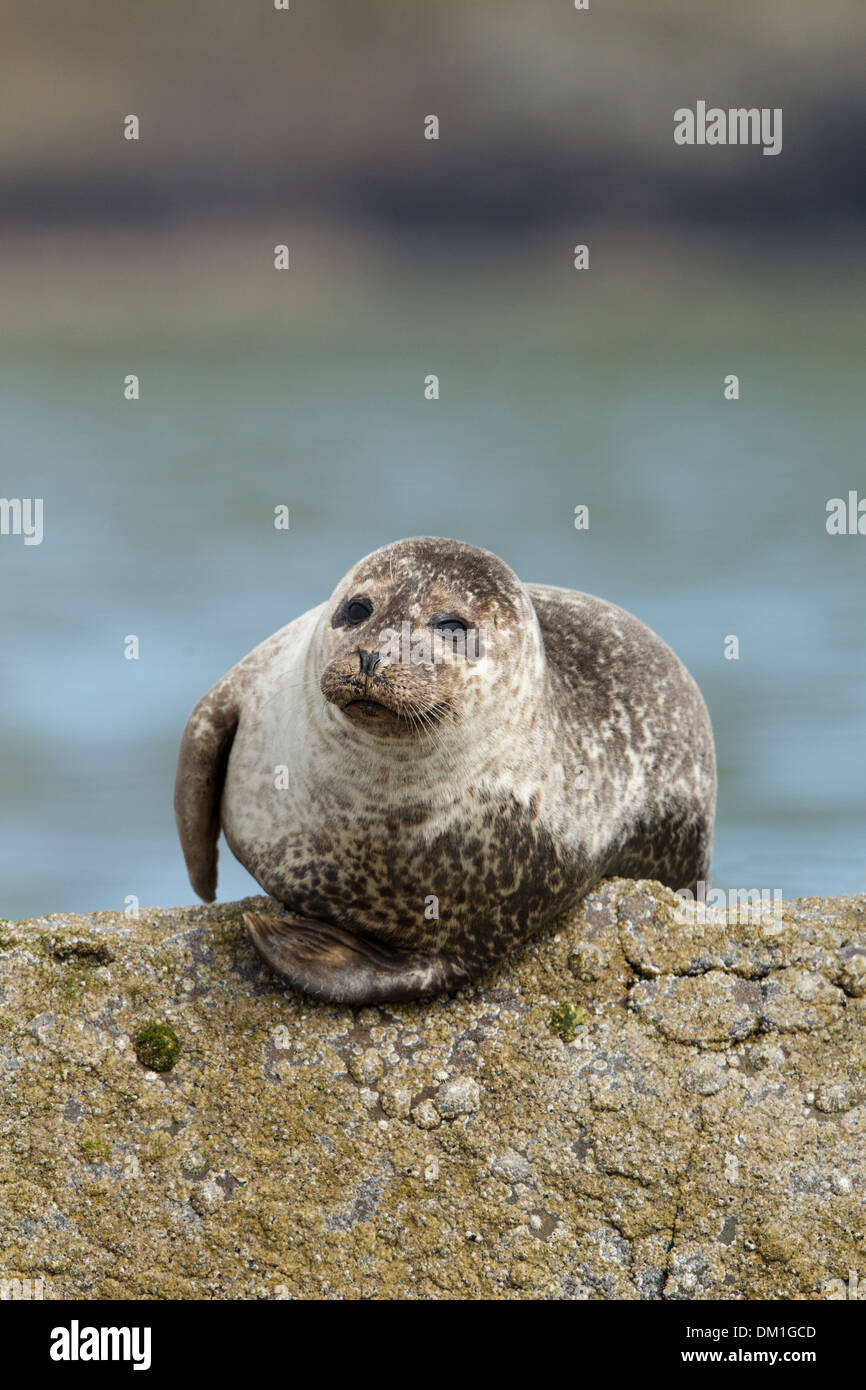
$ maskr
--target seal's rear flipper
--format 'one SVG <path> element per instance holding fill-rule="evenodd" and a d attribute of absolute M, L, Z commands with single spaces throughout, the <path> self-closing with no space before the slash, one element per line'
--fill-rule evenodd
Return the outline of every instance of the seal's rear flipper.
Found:
<path fill-rule="evenodd" d="M 217 843 L 220 832 L 220 806 L 227 765 L 239 718 L 239 707 L 231 689 L 230 672 L 199 701 L 187 722 L 181 745 L 176 776 L 174 805 L 177 825 L 191 884 L 198 895 L 207 903 L 215 900 L 217 884 Z"/>
<path fill-rule="evenodd" d="M 458 989 L 474 978 L 468 964 L 456 957 L 406 951 L 350 933 L 327 923 L 250 913 L 243 917 L 256 949 L 269 966 L 299 990 L 325 1001 L 351 1005 L 360 1005 L 423 998 Z"/>

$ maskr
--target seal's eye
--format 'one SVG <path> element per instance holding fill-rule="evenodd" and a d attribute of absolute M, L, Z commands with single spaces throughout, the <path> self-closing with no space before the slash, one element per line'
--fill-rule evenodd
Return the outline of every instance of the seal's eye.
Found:
<path fill-rule="evenodd" d="M 368 619 L 372 612 L 372 605 L 367 599 L 355 599 L 348 602 L 346 609 L 346 614 L 350 623 L 356 624 L 364 622 Z"/>
<path fill-rule="evenodd" d="M 447 614 L 441 614 L 431 619 L 428 625 L 436 631 L 454 633 L 466 633 L 468 630 L 468 625 L 461 619 L 453 615 Z"/>
<path fill-rule="evenodd" d="M 371 601 L 364 597 L 345 598 L 340 604 L 332 619 L 332 627 L 336 628 L 348 625 L 359 625 L 365 622 L 373 612 L 373 605 Z"/>

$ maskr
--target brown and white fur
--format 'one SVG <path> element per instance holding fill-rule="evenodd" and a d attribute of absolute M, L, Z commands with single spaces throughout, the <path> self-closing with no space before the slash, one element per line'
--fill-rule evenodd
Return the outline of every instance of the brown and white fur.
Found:
<path fill-rule="evenodd" d="M 630 614 L 600 599 L 568 590 L 522 583 L 497 556 L 455 541 L 420 537 L 391 544 L 365 558 L 341 581 L 329 602 L 306 613 L 258 646 L 207 693 L 191 714 L 181 744 L 175 798 L 177 822 L 192 885 L 203 900 L 214 900 L 219 828 L 236 856 L 286 912 L 246 915 L 251 938 L 266 961 L 296 987 L 320 998 L 355 1004 L 429 996 L 473 981 L 510 949 L 577 902 L 599 879 L 611 875 L 656 878 L 677 890 L 709 877 L 716 785 L 712 732 L 703 699 L 689 674 L 663 641 Z M 408 621 L 414 633 L 445 617 L 484 633 L 479 659 L 435 647 L 429 661 L 390 657 L 382 639 Z"/>

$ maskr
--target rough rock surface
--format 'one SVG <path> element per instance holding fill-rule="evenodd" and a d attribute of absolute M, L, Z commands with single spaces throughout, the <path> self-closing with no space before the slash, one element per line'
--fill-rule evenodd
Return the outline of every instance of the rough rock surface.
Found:
<path fill-rule="evenodd" d="M 823 1298 L 853 1269 L 866 1280 L 866 897 L 786 903 L 781 922 L 681 924 L 672 894 L 654 884 L 615 880 L 600 886 L 576 913 L 510 959 L 479 988 L 428 1004 L 353 1010 L 318 1004 L 284 991 L 248 943 L 240 913 L 261 903 L 0 923 L 0 1277 L 44 1280 L 45 1297 L 140 1298 Z M 144 1032 L 156 1059 L 171 1028 L 181 1048 L 167 1071 L 147 1070 L 135 1049 Z"/>

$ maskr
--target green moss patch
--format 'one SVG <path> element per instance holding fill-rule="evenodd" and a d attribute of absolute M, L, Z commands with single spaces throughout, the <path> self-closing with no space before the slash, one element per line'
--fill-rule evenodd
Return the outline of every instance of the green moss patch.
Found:
<path fill-rule="evenodd" d="M 134 1045 L 138 1060 L 148 1069 L 159 1072 L 166 1072 L 174 1067 L 181 1049 L 181 1043 L 175 1032 L 168 1024 L 150 1023 L 135 1036 Z"/>
<path fill-rule="evenodd" d="M 565 1002 L 557 1006 L 551 1013 L 549 1022 L 552 1030 L 566 1042 L 572 1041 L 576 1037 L 579 1030 L 590 1020 L 585 1008 Z"/>

